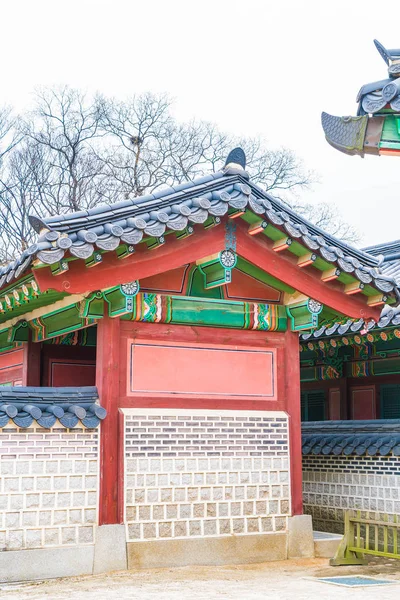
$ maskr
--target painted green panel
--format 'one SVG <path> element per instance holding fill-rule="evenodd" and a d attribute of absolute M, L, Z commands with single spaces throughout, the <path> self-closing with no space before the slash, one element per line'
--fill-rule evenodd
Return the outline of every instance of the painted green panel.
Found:
<path fill-rule="evenodd" d="M 265 235 L 266 236 L 273 241 L 276 241 L 281 239 L 285 237 L 291 237 L 287 234 L 286 234 L 280 230 L 275 228 L 270 222 L 267 227 L 263 232 L 261 235 Z"/>
<path fill-rule="evenodd" d="M 221 300 L 221 301 L 209 299 L 205 301 L 200 299 L 188 298 L 176 296 L 172 298 L 172 313 L 171 322 L 179 324 L 194 324 L 219 327 L 242 328 L 245 326 L 245 318 L 244 303 L 240 302 Z"/>
<path fill-rule="evenodd" d="M 303 382 L 308 382 L 315 381 L 316 379 L 316 375 L 315 368 L 311 366 L 307 367 L 305 367 L 300 369 L 300 381 Z"/>
<path fill-rule="evenodd" d="M 291 245 L 289 246 L 288 251 L 289 251 L 296 256 L 299 257 L 309 253 L 310 249 L 306 248 L 305 246 L 300 244 L 299 242 L 292 238 L 293 240 Z"/>
<path fill-rule="evenodd" d="M 8 329 L 4 329 L 0 331 L 0 352 L 2 352 L 10 350 L 15 348 L 17 344 L 10 343 L 9 340 L 9 331 Z"/>
<path fill-rule="evenodd" d="M 291 293 L 295 293 L 295 289 L 265 272 L 251 263 L 242 258 L 243 257 L 238 256 L 237 264 L 236 268 L 241 271 L 251 276 L 261 282 L 280 291 Z M 233 276 L 234 278 L 234 271 Z"/>
<path fill-rule="evenodd" d="M 391 358 L 371 361 L 372 363 L 372 371 L 374 375 L 396 374 L 400 373 L 400 358 L 395 357 Z"/>
<path fill-rule="evenodd" d="M 262 217 L 262 215 L 257 215 L 247 210 L 240 218 L 249 224 L 253 224 L 260 220 Z"/>
<path fill-rule="evenodd" d="M 30 299 L 29 302 L 20 305 L 15 307 L 11 310 L 4 313 L 0 315 L 0 324 L 10 319 L 18 316 L 23 315 L 43 306 L 50 305 L 59 300 L 63 299 L 67 294 L 56 292 L 51 290 L 44 293 L 35 298 Z"/>
<path fill-rule="evenodd" d="M 79 309 L 76 304 L 52 314 L 41 317 L 42 322 L 45 324 L 46 330 L 46 336 L 50 337 L 62 331 L 67 331 L 73 328 L 77 328 L 81 326 L 81 322 L 82 320 L 79 313 Z"/>
<path fill-rule="evenodd" d="M 212 288 L 207 290 L 204 289 L 204 278 L 201 272 L 198 267 L 193 269 L 190 275 L 188 289 L 188 294 L 189 296 L 209 298 L 212 299 L 222 299 L 222 289 L 219 287 Z"/>
<path fill-rule="evenodd" d="M 125 295 L 121 291 L 119 286 L 116 288 L 108 291 L 103 294 L 108 305 L 109 316 L 114 317 L 123 314 L 127 313 L 127 299 Z"/>
<path fill-rule="evenodd" d="M 384 119 L 384 123 L 381 137 L 380 146 L 381 147 L 397 149 L 400 149 L 400 138 L 398 125 L 399 121 L 398 117 L 392 116 L 388 116 Z"/>
<path fill-rule="evenodd" d="M 320 271 L 324 271 L 332 269 L 335 265 L 324 260 L 324 259 L 317 255 L 317 259 L 314 262 L 312 266 L 316 268 L 316 269 Z M 307 251 L 310 252 L 310 250 Z"/>

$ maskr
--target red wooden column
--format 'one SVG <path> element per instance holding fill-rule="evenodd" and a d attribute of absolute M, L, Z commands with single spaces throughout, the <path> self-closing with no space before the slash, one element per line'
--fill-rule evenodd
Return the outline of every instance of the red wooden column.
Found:
<path fill-rule="evenodd" d="M 22 386 L 35 386 L 39 387 L 41 384 L 41 343 L 34 343 L 32 340 L 32 334 L 30 330 L 28 342 L 24 343 L 23 350 Z"/>
<path fill-rule="evenodd" d="M 302 457 L 301 424 L 300 387 L 300 368 L 299 337 L 298 333 L 290 331 L 285 332 L 285 386 L 286 408 L 289 415 L 290 460 L 291 480 L 292 515 L 299 515 L 303 514 L 302 484 Z"/>
<path fill-rule="evenodd" d="M 118 504 L 118 480 L 119 472 L 118 449 L 118 417 L 119 383 L 120 366 L 119 361 L 120 333 L 120 318 L 111 319 L 107 314 L 98 322 L 97 331 L 96 380 L 101 405 L 106 409 L 108 414 L 101 424 L 100 439 L 100 487 L 99 510 L 99 525 L 120 523 L 122 519 L 122 513 Z"/>

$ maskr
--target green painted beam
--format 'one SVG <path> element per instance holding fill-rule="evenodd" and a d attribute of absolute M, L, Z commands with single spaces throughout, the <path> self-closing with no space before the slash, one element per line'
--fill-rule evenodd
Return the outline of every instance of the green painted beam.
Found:
<path fill-rule="evenodd" d="M 295 289 L 265 272 L 251 263 L 242 258 L 239 255 L 236 268 L 237 269 L 252 277 L 258 281 L 276 289 L 280 291 L 285 292 L 292 294 L 296 291 Z"/>

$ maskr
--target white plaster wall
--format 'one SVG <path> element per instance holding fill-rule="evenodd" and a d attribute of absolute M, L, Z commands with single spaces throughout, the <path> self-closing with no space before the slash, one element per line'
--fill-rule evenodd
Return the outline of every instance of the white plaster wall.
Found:
<path fill-rule="evenodd" d="M 19 550 L 23 549 L 94 544 L 94 530 L 97 523 L 98 501 L 98 474 L 99 430 L 91 430 L 80 428 L 70 430 L 60 427 L 48 430 L 38 427 L 23 429 L 10 426 L 0 430 L 0 550 Z"/>

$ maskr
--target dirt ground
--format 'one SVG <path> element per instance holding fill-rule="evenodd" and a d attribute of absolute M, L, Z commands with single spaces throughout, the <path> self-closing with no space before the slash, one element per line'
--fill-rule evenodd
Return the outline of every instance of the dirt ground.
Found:
<path fill-rule="evenodd" d="M 314 559 L 235 566 L 213 567 L 189 567 L 174 569 L 162 569 L 132 572 L 125 571 L 104 575 L 53 580 L 26 584 L 0 584 L 0 600 L 157 600 L 161 599 L 182 600 L 224 599 L 241 600 L 312 600 L 369 599 L 390 600 L 400 596 L 400 563 L 396 561 L 380 560 L 373 561 L 366 567 L 329 567 L 326 559 Z M 331 585 L 313 580 L 312 578 L 353 574 L 364 574 L 370 576 L 397 580 L 399 584 L 370 588 L 366 587 L 353 589 Z"/>

